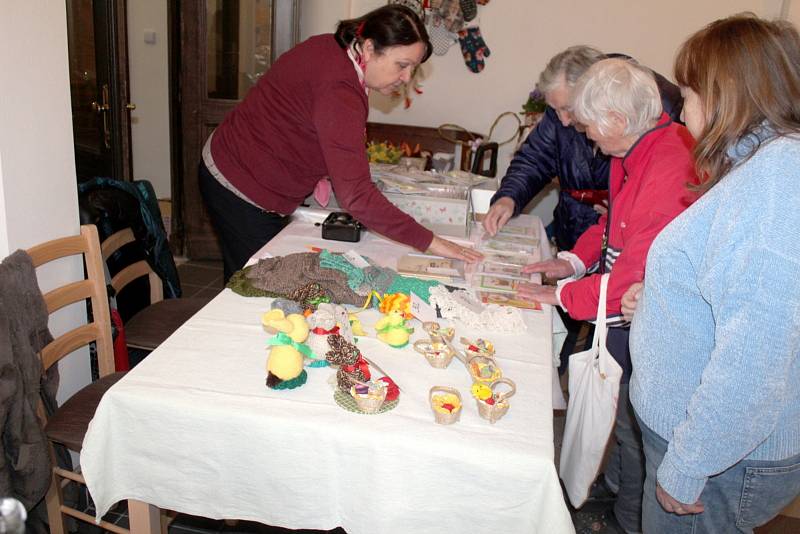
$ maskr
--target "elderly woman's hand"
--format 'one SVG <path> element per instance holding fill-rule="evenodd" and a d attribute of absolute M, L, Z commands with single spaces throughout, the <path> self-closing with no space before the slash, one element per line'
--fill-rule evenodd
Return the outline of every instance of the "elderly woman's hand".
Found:
<path fill-rule="evenodd" d="M 535 300 L 541 303 L 553 305 L 558 305 L 559 303 L 556 294 L 556 288 L 553 286 L 547 286 L 537 284 L 518 289 L 518 295 L 523 298 Z"/>
<path fill-rule="evenodd" d="M 621 303 L 621 310 L 626 321 L 631 321 L 635 312 L 643 287 L 643 283 L 639 282 L 631 285 L 622 296 Z"/>
<path fill-rule="evenodd" d="M 526 265 L 522 269 L 522 273 L 543 273 L 547 278 L 554 279 L 562 279 L 571 276 L 575 274 L 575 270 L 571 263 L 564 259 L 557 258 L 541 261 Z"/>
<path fill-rule="evenodd" d="M 483 222 L 483 227 L 490 235 L 494 236 L 506 223 L 510 219 L 514 212 L 515 206 L 514 200 L 509 197 L 502 197 L 492 204 L 489 210 L 484 217 Z"/>
<path fill-rule="evenodd" d="M 474 263 L 483 259 L 483 255 L 479 252 L 472 248 L 459 245 L 453 242 L 434 235 L 430 245 L 426 252 L 430 254 L 451 258 L 463 260 L 469 263 Z"/>

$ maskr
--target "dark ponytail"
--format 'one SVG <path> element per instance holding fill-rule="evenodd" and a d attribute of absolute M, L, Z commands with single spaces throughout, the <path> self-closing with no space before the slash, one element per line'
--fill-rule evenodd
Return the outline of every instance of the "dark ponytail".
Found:
<path fill-rule="evenodd" d="M 366 38 L 373 41 L 376 53 L 381 54 L 386 47 L 412 45 L 421 41 L 427 49 L 421 62 L 427 61 L 433 51 L 426 28 L 417 14 L 407 7 L 397 4 L 390 4 L 374 10 L 358 18 L 340 21 L 334 35 L 337 42 L 344 50 L 353 45 L 357 45 L 355 50 L 359 51 Z"/>

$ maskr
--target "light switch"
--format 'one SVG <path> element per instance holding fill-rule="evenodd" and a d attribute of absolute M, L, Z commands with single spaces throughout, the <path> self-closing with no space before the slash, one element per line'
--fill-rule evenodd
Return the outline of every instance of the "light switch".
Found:
<path fill-rule="evenodd" d="M 148 44 L 155 44 L 156 42 L 156 32 L 153 30 L 144 30 L 144 42 Z"/>

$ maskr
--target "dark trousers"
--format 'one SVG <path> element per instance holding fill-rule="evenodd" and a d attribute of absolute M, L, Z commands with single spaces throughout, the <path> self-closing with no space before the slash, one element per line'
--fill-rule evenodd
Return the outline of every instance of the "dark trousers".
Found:
<path fill-rule="evenodd" d="M 567 330 L 567 335 L 562 346 L 560 354 L 559 377 L 567 371 L 569 363 L 569 358 L 571 355 L 588 349 L 593 339 L 594 325 L 583 321 L 572 319 L 567 312 L 563 310 L 560 306 L 554 307 L 559 314 Z M 581 344 L 578 344 L 580 332 L 584 324 L 588 324 L 589 328 Z"/>
<path fill-rule="evenodd" d="M 243 267 L 250 257 L 282 230 L 289 223 L 289 217 L 265 211 L 245 201 L 219 183 L 208 170 L 205 164 L 201 161 L 198 172 L 200 191 L 208 211 L 212 225 L 216 231 L 223 257 L 225 283 L 237 271 Z"/>
<path fill-rule="evenodd" d="M 642 532 L 641 524 L 643 489 L 645 474 L 645 462 L 641 432 L 629 399 L 628 390 L 629 384 L 620 384 L 616 420 L 612 438 L 613 446 L 605 471 L 606 479 L 617 485 L 617 497 L 614 507 L 614 513 L 619 523 L 626 532 Z"/>

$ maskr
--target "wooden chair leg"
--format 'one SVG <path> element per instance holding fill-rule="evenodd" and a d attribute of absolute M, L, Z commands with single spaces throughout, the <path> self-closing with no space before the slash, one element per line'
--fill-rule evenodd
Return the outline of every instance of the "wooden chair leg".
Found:
<path fill-rule="evenodd" d="M 161 525 L 159 508 L 153 505 L 140 501 L 129 499 L 128 504 L 130 530 L 131 534 L 160 534 L 161 530 Z"/>
<path fill-rule="evenodd" d="M 67 532 L 64 516 L 61 512 L 61 505 L 63 501 L 63 494 L 59 479 L 55 473 L 51 471 L 51 477 L 50 486 L 45 497 L 49 526 L 51 534 L 66 534 Z"/>
<path fill-rule="evenodd" d="M 172 511 L 162 509 L 160 512 L 160 522 L 161 534 L 168 534 L 169 527 L 177 516 L 177 513 Z"/>

